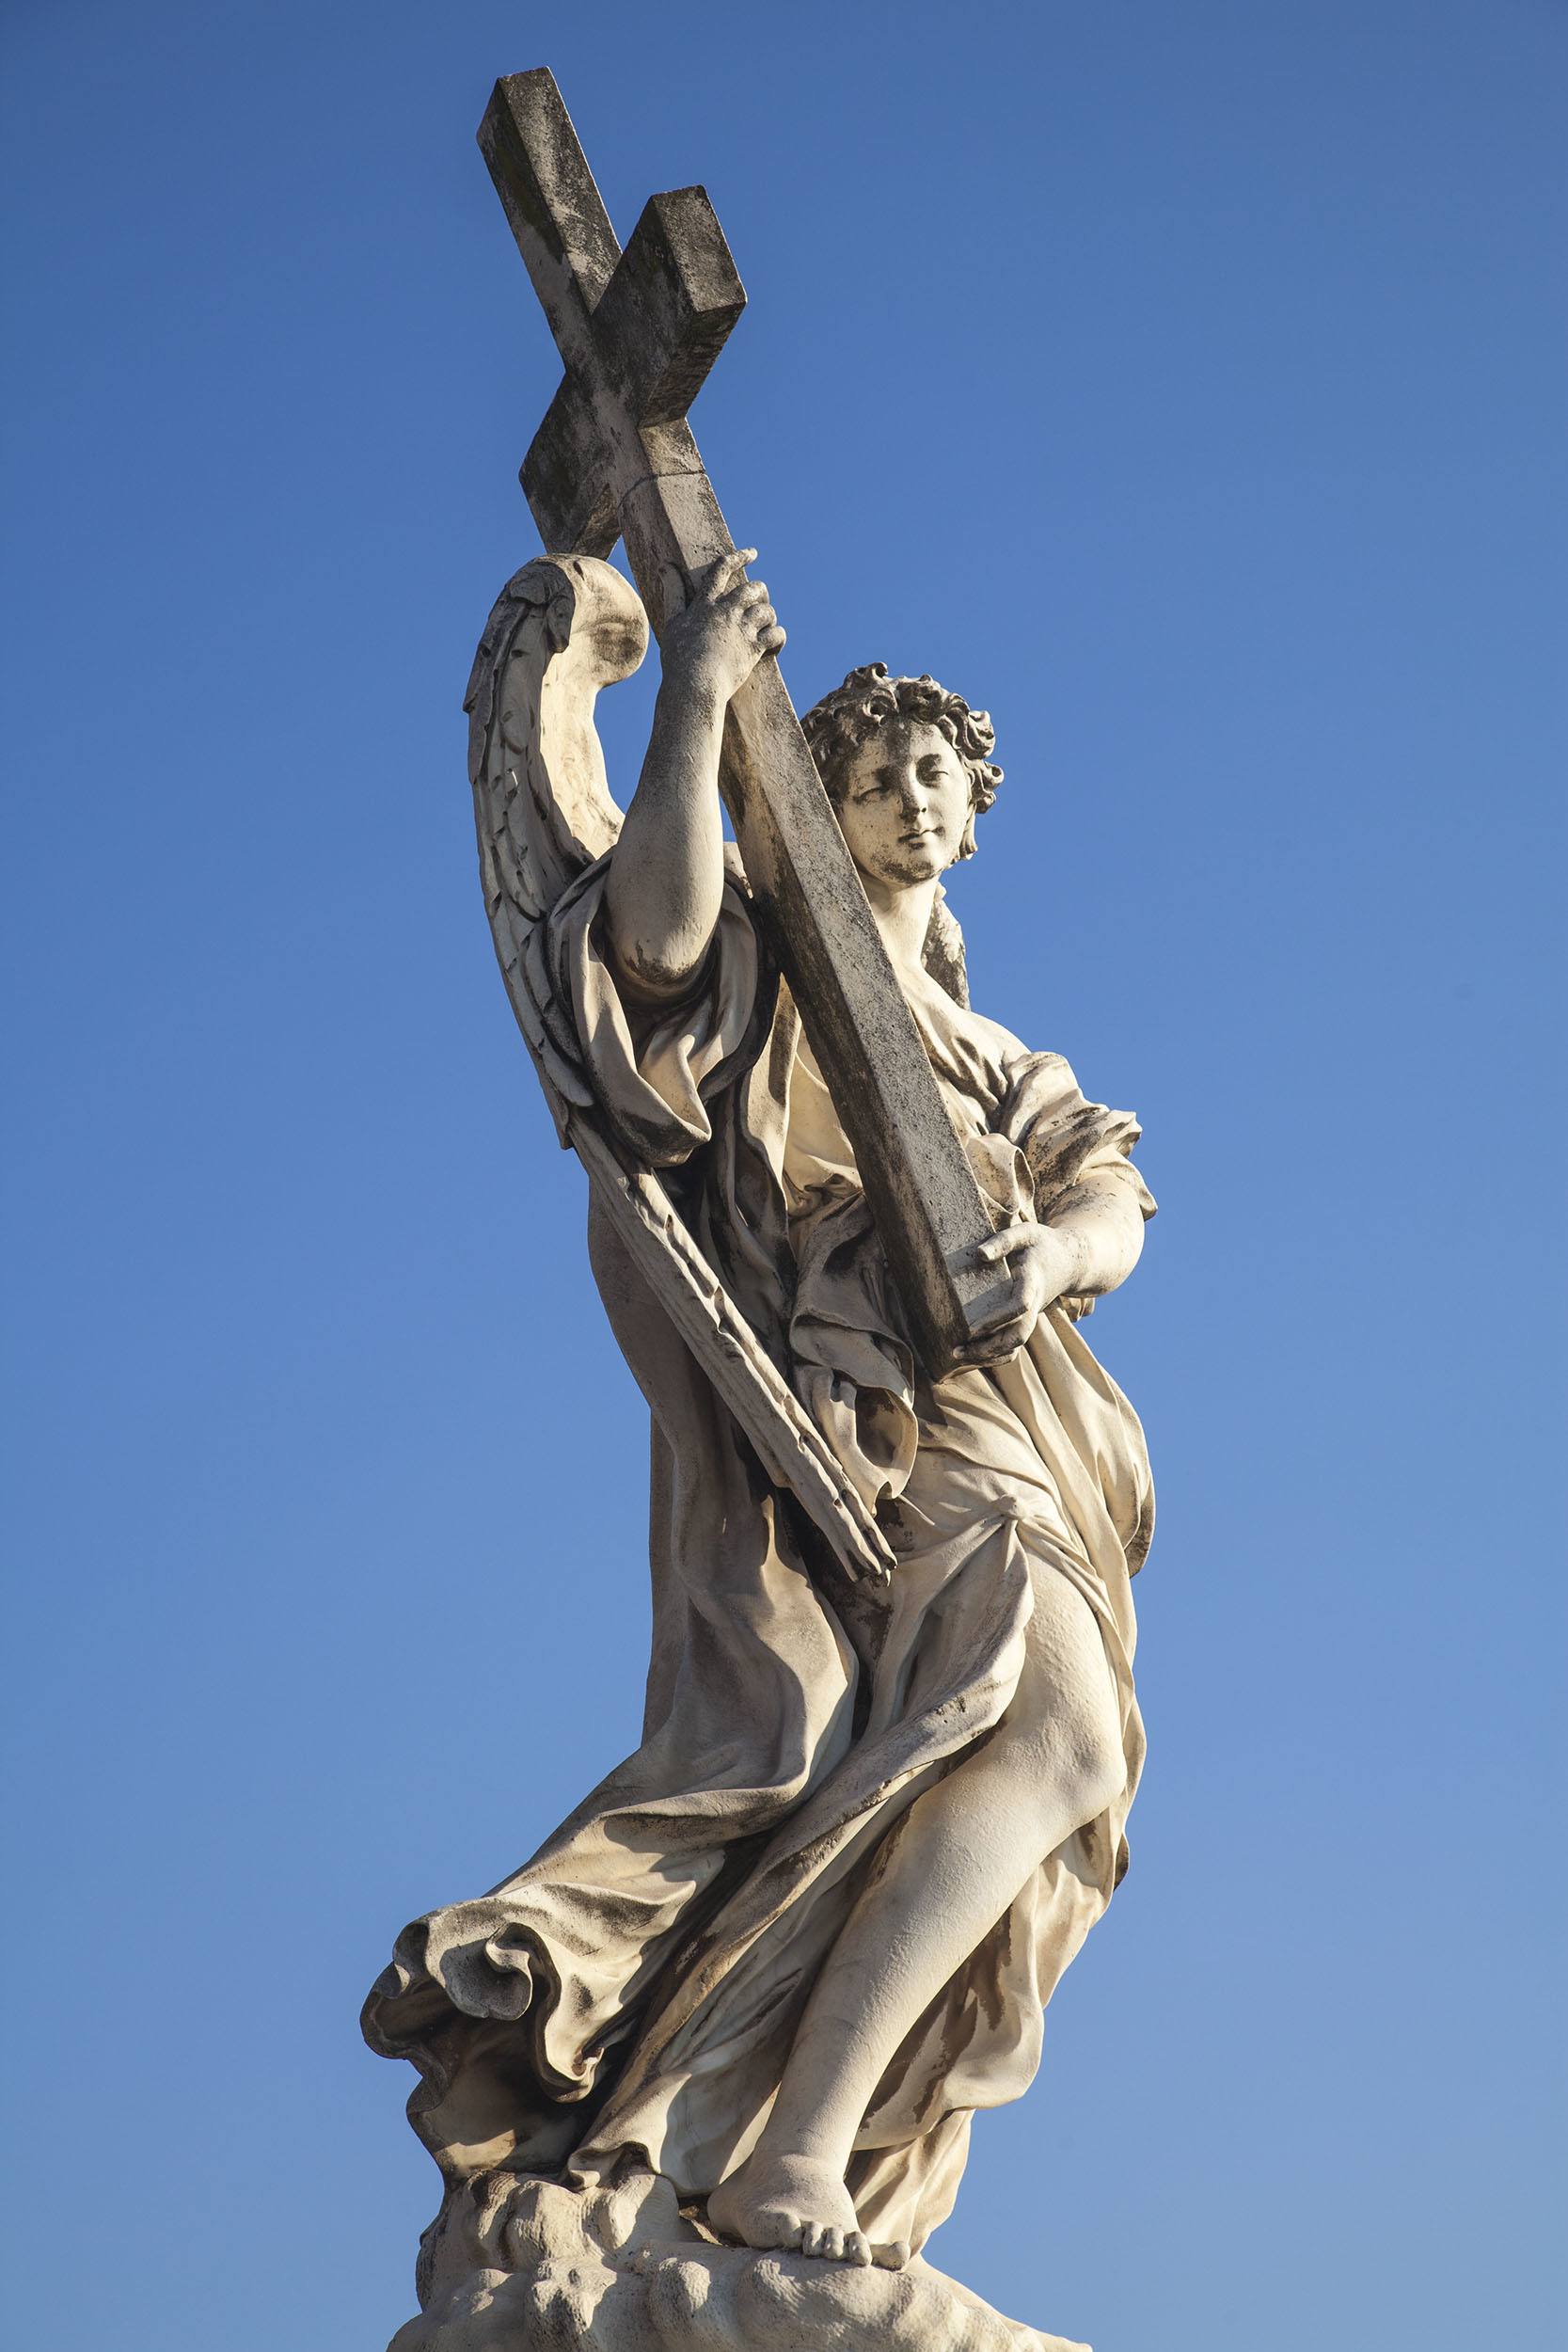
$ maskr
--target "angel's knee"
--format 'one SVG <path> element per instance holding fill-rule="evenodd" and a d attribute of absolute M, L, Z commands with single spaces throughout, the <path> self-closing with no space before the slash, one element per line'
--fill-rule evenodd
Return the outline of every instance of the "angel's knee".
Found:
<path fill-rule="evenodd" d="M 1076 1832 L 1112 1808 L 1125 1788 L 1127 1767 L 1117 1724 L 1094 1716 L 1067 1720 L 1058 1716 L 1048 1724 L 1001 1725 L 982 1764 L 983 1785 L 975 1789 L 989 1820 L 1006 1820 L 1021 1836 L 1036 1865 Z"/>
<path fill-rule="evenodd" d="M 1000 1756 L 1024 1802 L 1038 1810 L 1053 1843 L 1100 1816 L 1115 1804 L 1126 1786 L 1127 1767 L 1119 1697 L 1099 1628 L 1086 1603 L 1068 1587 L 1065 1598 L 1053 1595 L 1041 1613 L 1020 1687 L 998 1735 Z"/>
<path fill-rule="evenodd" d="M 1064 1795 L 1075 1830 L 1097 1819 L 1114 1805 L 1126 1788 L 1128 1767 L 1119 1721 L 1106 1712 L 1077 1727 L 1055 1749 L 1052 1767 Z"/>

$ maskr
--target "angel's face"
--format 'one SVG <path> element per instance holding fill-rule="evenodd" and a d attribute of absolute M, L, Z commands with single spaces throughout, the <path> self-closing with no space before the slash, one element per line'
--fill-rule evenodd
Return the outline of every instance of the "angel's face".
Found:
<path fill-rule="evenodd" d="M 853 860 L 863 875 L 895 887 L 909 887 L 936 879 L 958 857 L 972 808 L 970 779 L 955 748 L 940 728 L 927 722 L 900 717 L 886 721 L 848 756 L 838 778 L 835 797 L 839 821 Z"/>

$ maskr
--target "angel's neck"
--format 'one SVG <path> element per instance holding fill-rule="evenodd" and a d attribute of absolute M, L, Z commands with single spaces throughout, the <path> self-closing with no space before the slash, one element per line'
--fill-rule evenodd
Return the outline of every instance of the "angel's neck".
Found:
<path fill-rule="evenodd" d="M 911 884 L 894 883 L 862 871 L 862 878 L 877 926 L 895 967 L 916 973 L 921 970 L 939 884 L 936 880 Z"/>

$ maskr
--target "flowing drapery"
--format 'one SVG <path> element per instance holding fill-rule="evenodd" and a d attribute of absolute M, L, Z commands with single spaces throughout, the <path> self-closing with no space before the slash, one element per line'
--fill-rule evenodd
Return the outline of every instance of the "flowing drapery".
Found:
<path fill-rule="evenodd" d="M 372 2045 L 421 2068 L 410 2115 L 451 2181 L 501 2167 L 606 2175 L 632 2154 L 699 2201 L 747 2153 L 767 2116 L 808 1992 L 887 1835 L 925 1787 L 1002 1722 L 1018 1690 L 1030 1615 L 1043 1579 L 1066 1578 L 1094 1614 L 1119 1697 L 1127 1780 L 1114 1805 L 1049 1857 L 919 2021 L 893 2060 L 863 2123 L 847 2180 L 865 2231 L 918 2245 L 952 2207 L 974 2110 L 1018 2097 L 1038 2066 L 1044 2004 L 1117 1884 L 1144 1741 L 1133 1692 L 1132 1578 L 1148 1547 L 1153 1502 L 1141 1430 L 1062 1304 L 1007 1364 L 926 1382 L 910 1349 L 849 1148 L 787 995 L 770 977 L 744 893 L 732 885 L 701 981 L 673 1006 L 641 1007 L 623 993 L 601 944 L 602 864 L 571 886 L 552 915 L 547 946 L 563 1047 L 585 1070 L 624 1149 L 666 1172 L 705 1250 L 888 1531 L 899 1559 L 886 1600 L 870 1606 L 823 1572 L 811 1542 L 603 1221 L 590 1219 L 594 1265 L 614 1330 L 651 1406 L 654 1635 L 642 1741 L 520 1870 L 484 1897 L 437 1910 L 406 1930 L 365 2009 Z M 1136 1122 L 1086 1100 L 1060 1057 L 1032 1053 L 928 979 L 910 995 L 947 1108 L 999 1216 L 1037 1214 L 1090 1170 L 1109 1173 L 1152 1210 L 1129 1157 Z"/>

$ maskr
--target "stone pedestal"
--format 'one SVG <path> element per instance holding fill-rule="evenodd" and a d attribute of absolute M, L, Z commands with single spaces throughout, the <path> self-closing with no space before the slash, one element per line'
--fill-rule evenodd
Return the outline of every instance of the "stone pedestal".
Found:
<path fill-rule="evenodd" d="M 714 2245 L 682 2216 L 670 2183 L 643 2171 L 612 2188 L 574 2189 L 537 2180 L 494 2175 L 453 2202 L 427 2246 L 421 2266 L 425 2312 L 399 2331 L 388 2352 L 1087 2352 L 1089 2348 L 1007 2319 L 918 2258 L 900 2270 L 854 2266 Z"/>

